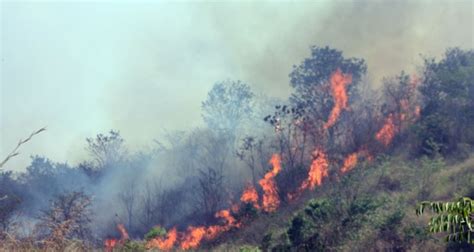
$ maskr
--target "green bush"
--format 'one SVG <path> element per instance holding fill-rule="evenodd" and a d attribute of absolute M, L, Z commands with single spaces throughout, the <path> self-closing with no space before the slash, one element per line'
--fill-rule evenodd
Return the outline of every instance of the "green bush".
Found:
<path fill-rule="evenodd" d="M 261 250 L 257 247 L 249 245 L 245 245 L 239 248 L 239 252 L 261 252 Z"/>
<path fill-rule="evenodd" d="M 160 226 L 155 226 L 148 232 L 144 235 L 145 240 L 149 240 L 154 238 L 157 237 L 164 237 L 167 233 L 166 229 Z"/>

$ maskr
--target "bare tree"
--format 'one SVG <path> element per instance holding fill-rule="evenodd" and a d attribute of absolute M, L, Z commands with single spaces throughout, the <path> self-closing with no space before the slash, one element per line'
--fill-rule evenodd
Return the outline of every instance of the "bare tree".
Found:
<path fill-rule="evenodd" d="M 127 219 L 127 229 L 129 230 L 133 230 L 134 226 L 134 218 L 135 212 L 137 205 L 138 193 L 136 184 L 136 180 L 132 179 L 128 183 L 124 188 L 119 194 L 118 196 L 125 210 Z"/>

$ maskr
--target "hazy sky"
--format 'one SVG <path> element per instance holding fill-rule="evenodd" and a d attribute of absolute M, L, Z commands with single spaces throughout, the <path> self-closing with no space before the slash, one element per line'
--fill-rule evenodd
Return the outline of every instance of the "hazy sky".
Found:
<path fill-rule="evenodd" d="M 473 1 L 372 1 L 324 1 L 262 2 L 234 1 L 230 3 L 153 3 L 115 2 L 115 1 L 63 3 L 1 1 L 1 23 L 0 160 L 12 149 L 20 138 L 26 137 L 30 132 L 46 125 L 48 130 L 23 147 L 20 156 L 8 163 L 7 169 L 22 170 L 29 162 L 29 156 L 33 154 L 44 155 L 56 161 L 74 163 L 84 158 L 85 138 L 112 129 L 119 130 L 131 146 L 146 146 L 166 129 L 184 129 L 201 124 L 200 104 L 215 81 L 227 79 L 240 79 L 250 84 L 255 91 L 286 98 L 291 90 L 288 83 L 291 69 L 309 55 L 310 45 L 328 45 L 343 50 L 346 55 L 367 59 L 371 80 L 376 84 L 382 77 L 395 74 L 404 69 L 410 72 L 421 62 L 419 54 L 438 56 L 448 47 L 473 48 Z"/>

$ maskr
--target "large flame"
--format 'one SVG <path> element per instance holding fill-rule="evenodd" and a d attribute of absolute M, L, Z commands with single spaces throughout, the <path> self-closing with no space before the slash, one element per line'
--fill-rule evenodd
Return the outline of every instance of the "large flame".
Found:
<path fill-rule="evenodd" d="M 356 152 L 357 153 L 353 153 L 347 156 L 345 159 L 342 167 L 341 170 L 342 173 L 345 173 L 351 170 L 357 165 L 358 159 L 358 153 Z"/>
<path fill-rule="evenodd" d="M 321 186 L 323 178 L 328 176 L 328 172 L 329 164 L 326 154 L 322 148 L 318 148 L 312 153 L 313 157 L 313 160 L 311 164 L 310 169 L 308 173 L 308 177 L 303 181 L 301 185 L 296 192 L 288 193 L 287 196 L 290 201 L 296 199 L 302 194 L 304 190 L 309 189 L 313 190 L 317 186 Z"/>
<path fill-rule="evenodd" d="M 240 202 L 252 204 L 256 209 L 259 209 L 258 200 L 259 197 L 257 192 L 254 186 L 249 184 L 246 188 L 242 194 L 240 200 L 242 201 Z"/>
<path fill-rule="evenodd" d="M 318 148 L 313 152 L 313 156 L 314 158 L 311 164 L 307 179 L 304 181 L 300 187 L 300 191 L 304 190 L 308 188 L 312 190 L 317 186 L 321 186 L 323 178 L 328 176 L 328 171 L 329 163 L 327 159 L 326 153 L 322 149 Z"/>
<path fill-rule="evenodd" d="M 178 232 L 177 232 L 176 228 L 174 228 L 167 232 L 166 237 L 158 237 L 154 238 L 147 242 L 146 247 L 147 249 L 158 248 L 158 249 L 167 251 L 172 249 L 177 240 L 178 236 Z"/>
<path fill-rule="evenodd" d="M 394 117 L 391 113 L 385 120 L 385 122 L 381 129 L 376 133 L 376 139 L 381 143 L 386 146 L 388 146 L 392 141 L 395 136 L 397 129 L 394 121 Z"/>
<path fill-rule="evenodd" d="M 275 211 L 278 207 L 280 203 L 280 201 L 276 184 L 274 177 L 278 174 L 281 169 L 281 157 L 277 154 L 273 154 L 273 155 L 269 163 L 273 166 L 273 169 L 265 174 L 263 178 L 259 182 L 260 186 L 261 186 L 264 193 L 263 198 L 262 206 L 263 210 L 267 212 L 271 212 Z"/>
<path fill-rule="evenodd" d="M 224 225 L 212 225 L 208 227 L 204 226 L 193 227 L 193 226 L 188 227 L 187 231 L 184 235 L 180 245 L 181 249 L 187 250 L 192 249 L 198 248 L 203 239 L 210 240 L 215 239 L 218 235 L 229 230 L 234 227 L 240 227 L 240 223 L 238 223 L 236 219 L 231 215 L 229 210 L 221 210 L 215 214 L 216 218 L 220 218 L 224 219 Z"/>
<path fill-rule="evenodd" d="M 188 227 L 187 232 L 182 241 L 180 245 L 181 248 L 185 250 L 197 248 L 200 244 L 201 241 L 204 237 L 206 233 L 206 228 L 202 226 L 198 227 L 195 227 L 192 226 Z"/>
<path fill-rule="evenodd" d="M 327 129 L 333 126 L 336 122 L 339 117 L 342 110 L 348 108 L 348 97 L 347 93 L 346 88 L 352 81 L 352 76 L 348 74 L 343 74 L 341 70 L 337 69 L 330 77 L 331 90 L 331 94 L 334 100 L 334 106 L 329 116 L 328 121 L 324 124 L 324 128 Z"/>
<path fill-rule="evenodd" d="M 120 233 L 120 237 L 121 236 L 119 240 L 114 238 L 104 240 L 104 250 L 108 252 L 113 251 L 114 248 L 119 244 L 123 245 L 128 239 L 129 241 L 129 236 L 127 231 L 124 225 L 123 224 L 119 224 L 118 223 L 117 228 Z"/>
<path fill-rule="evenodd" d="M 106 252 L 110 252 L 114 250 L 113 249 L 117 244 L 117 239 L 112 238 L 110 239 L 106 239 L 104 242 L 104 247 L 106 248 L 104 248 Z"/>

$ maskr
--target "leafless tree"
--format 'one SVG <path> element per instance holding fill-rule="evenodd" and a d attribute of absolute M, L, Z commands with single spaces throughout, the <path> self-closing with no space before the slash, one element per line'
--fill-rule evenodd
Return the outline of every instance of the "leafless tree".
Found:
<path fill-rule="evenodd" d="M 136 207 L 137 207 L 138 193 L 136 182 L 136 180 L 132 179 L 123 187 L 122 191 L 118 194 L 119 199 L 123 206 L 125 210 L 127 218 L 127 229 L 129 230 L 133 230 L 134 226 L 134 218 Z"/>

